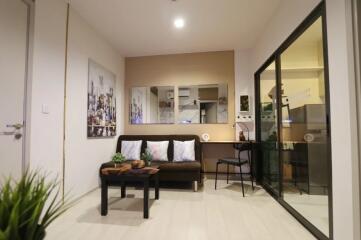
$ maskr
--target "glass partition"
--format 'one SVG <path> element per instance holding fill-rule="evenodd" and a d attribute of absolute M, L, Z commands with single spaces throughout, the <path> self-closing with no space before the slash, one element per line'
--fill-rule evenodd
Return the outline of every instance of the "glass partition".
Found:
<path fill-rule="evenodd" d="M 130 112 L 130 124 L 169 124 L 174 123 L 174 87 L 168 86 L 154 86 L 152 87 L 132 87 L 130 97 L 131 97 Z"/>
<path fill-rule="evenodd" d="M 323 1 L 303 22 L 255 74 L 256 82 L 256 105 L 257 141 L 260 147 L 257 162 L 257 170 L 263 185 L 278 201 L 319 239 L 331 238 L 332 228 L 331 220 L 332 216 L 331 185 L 331 156 L 329 114 L 330 105 L 328 87 L 327 60 L 327 56 L 325 52 L 327 42 L 324 34 L 326 33 L 324 24 L 325 6 Z"/>
<path fill-rule="evenodd" d="M 179 111 L 178 120 L 179 123 L 188 124 L 194 123 L 201 124 L 228 123 L 228 91 L 227 84 L 212 84 L 210 85 L 182 86 L 178 88 L 178 107 Z"/>
<path fill-rule="evenodd" d="M 322 25 L 321 16 L 295 41 L 280 56 L 281 65 L 282 109 L 281 138 L 282 162 L 283 172 L 287 173 L 283 178 L 283 196 L 284 200 L 327 236 L 329 231 L 328 208 L 328 181 L 329 177 L 328 154 L 328 139 L 326 113 L 325 82 L 324 77 Z"/>

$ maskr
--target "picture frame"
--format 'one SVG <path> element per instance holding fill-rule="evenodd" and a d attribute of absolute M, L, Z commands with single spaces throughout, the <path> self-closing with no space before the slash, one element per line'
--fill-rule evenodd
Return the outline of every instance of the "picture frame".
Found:
<path fill-rule="evenodd" d="M 240 112 L 246 113 L 250 111 L 250 107 L 249 96 L 247 95 L 240 95 Z"/>
<path fill-rule="evenodd" d="M 108 138 L 116 136 L 116 98 L 115 94 L 116 84 L 116 75 L 101 65 L 89 58 L 88 61 L 88 88 L 87 101 L 88 99 L 87 108 L 87 138 Z"/>

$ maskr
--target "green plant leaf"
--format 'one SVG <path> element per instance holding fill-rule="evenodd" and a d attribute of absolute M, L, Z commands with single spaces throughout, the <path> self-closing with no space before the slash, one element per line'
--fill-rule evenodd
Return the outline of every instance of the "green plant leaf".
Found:
<path fill-rule="evenodd" d="M 31 172 L 27 170 L 20 179 L 16 182 L 9 177 L 0 188 L 0 240 L 42 240 L 45 236 L 45 231 L 49 224 L 67 210 L 70 205 L 66 201 L 62 201 L 59 196 L 59 184 L 54 180 L 48 180 L 46 175 L 41 175 L 38 171 Z"/>

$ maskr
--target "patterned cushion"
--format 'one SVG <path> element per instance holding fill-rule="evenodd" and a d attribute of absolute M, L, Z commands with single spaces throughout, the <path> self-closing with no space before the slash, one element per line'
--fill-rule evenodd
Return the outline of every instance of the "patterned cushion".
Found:
<path fill-rule="evenodd" d="M 141 151 L 142 140 L 138 140 L 140 141 L 122 141 L 121 150 L 122 155 L 127 159 L 125 160 L 139 160 Z"/>
<path fill-rule="evenodd" d="M 167 156 L 169 141 L 159 141 L 155 142 L 151 141 L 147 141 L 147 148 L 152 156 L 152 160 L 164 161 L 168 161 L 168 156 Z"/>
<path fill-rule="evenodd" d="M 178 141 L 174 140 L 174 154 L 173 161 L 177 162 L 182 161 L 195 161 L 195 148 L 194 146 L 195 140 L 187 141 Z"/>

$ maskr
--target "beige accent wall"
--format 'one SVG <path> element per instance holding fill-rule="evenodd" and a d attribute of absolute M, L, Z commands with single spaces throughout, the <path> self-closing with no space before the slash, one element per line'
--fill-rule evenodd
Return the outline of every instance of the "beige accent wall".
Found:
<path fill-rule="evenodd" d="M 196 53 L 152 56 L 126 58 L 125 73 L 125 134 L 196 134 L 200 136 L 204 133 L 209 133 L 212 140 L 233 140 L 235 137 L 233 126 L 235 117 L 234 96 L 235 73 L 234 68 L 234 51 L 221 51 L 217 52 Z M 218 84 L 221 83 L 228 83 L 228 124 L 192 124 L 188 125 L 175 123 L 176 124 L 160 124 L 132 125 L 129 122 L 129 96 L 131 87 L 139 86 L 175 86 L 176 97 L 178 96 L 178 86 L 206 84 Z M 178 110 L 178 99 L 175 99 L 175 118 L 177 122 Z"/>

